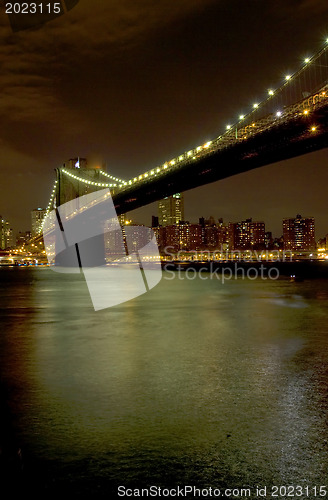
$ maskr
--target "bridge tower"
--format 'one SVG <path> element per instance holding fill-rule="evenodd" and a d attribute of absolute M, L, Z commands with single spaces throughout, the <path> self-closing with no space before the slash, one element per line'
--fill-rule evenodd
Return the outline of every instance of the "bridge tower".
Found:
<path fill-rule="evenodd" d="M 65 162 L 62 167 L 55 169 L 57 182 L 56 189 L 56 205 L 57 207 L 67 202 L 79 197 L 103 188 L 104 187 L 89 184 L 92 182 L 99 184 L 103 184 L 103 178 L 101 175 L 101 171 L 100 167 L 93 168 L 89 167 L 85 158 L 74 158 Z M 74 175 L 90 182 L 83 182 L 71 176 Z M 72 175 L 68 175 L 64 172 L 67 172 Z"/>
<path fill-rule="evenodd" d="M 89 167 L 85 158 L 73 158 L 65 162 L 62 167 L 56 168 L 56 183 L 55 206 L 58 207 L 70 201 L 90 193 L 106 188 L 109 185 L 104 183 L 103 173 L 99 167 L 93 168 Z M 78 246 L 68 248 L 60 253 L 56 257 L 56 264 L 66 267 L 81 267 L 79 252 L 83 249 L 85 254 L 89 255 L 89 260 L 84 262 L 85 265 L 103 265 L 105 262 L 105 246 L 103 228 L 100 220 L 99 225 L 99 236 L 93 237 L 92 240 L 81 241 Z"/>

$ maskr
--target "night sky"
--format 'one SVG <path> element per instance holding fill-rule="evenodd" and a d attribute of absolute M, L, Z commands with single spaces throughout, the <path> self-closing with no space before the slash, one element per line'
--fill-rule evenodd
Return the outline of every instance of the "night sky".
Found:
<path fill-rule="evenodd" d="M 281 83 L 285 75 L 299 68 L 304 58 L 320 49 L 328 35 L 328 0 L 80 0 L 79 4 L 65 15 L 40 27 L 13 33 L 4 10 L 0 12 L 0 61 L 1 65 L 0 80 L 1 147 L 0 160 L 0 214 L 11 222 L 15 231 L 30 229 L 30 211 L 39 206 L 46 206 L 54 179 L 54 169 L 72 156 L 87 157 L 91 164 L 106 163 L 109 173 L 126 179 L 143 172 L 219 135 L 240 114 L 249 111 L 252 103 L 261 101 L 268 89 Z M 266 228 L 279 237 L 282 233 L 282 217 L 294 217 L 298 213 L 316 217 L 316 238 L 323 237 L 328 231 L 327 205 L 328 195 L 328 149 L 268 166 L 196 189 L 185 193 L 185 219 L 195 222 L 202 216 L 223 217 L 225 222 L 250 218 L 266 221 Z M 130 213 L 134 221 L 150 224 L 150 216 L 157 213 L 157 203 Z"/>

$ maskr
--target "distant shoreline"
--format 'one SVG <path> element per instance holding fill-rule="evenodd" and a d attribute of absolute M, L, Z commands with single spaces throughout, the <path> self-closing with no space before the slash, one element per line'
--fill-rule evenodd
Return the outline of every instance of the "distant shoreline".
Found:
<path fill-rule="evenodd" d="M 263 273 L 267 273 L 271 269 L 276 268 L 279 272 L 279 276 L 288 277 L 292 275 L 305 279 L 324 278 L 328 279 L 328 261 L 324 261 L 306 260 L 282 262 L 276 261 L 250 261 L 236 260 L 234 261 L 223 261 L 219 262 L 211 261 L 207 262 L 189 261 L 178 261 L 162 262 L 162 269 L 173 271 L 185 271 L 192 269 L 196 271 L 209 272 L 215 271 L 219 273 L 229 269 L 233 272 L 237 270 L 251 271 L 252 269 L 257 270 L 263 269 Z"/>

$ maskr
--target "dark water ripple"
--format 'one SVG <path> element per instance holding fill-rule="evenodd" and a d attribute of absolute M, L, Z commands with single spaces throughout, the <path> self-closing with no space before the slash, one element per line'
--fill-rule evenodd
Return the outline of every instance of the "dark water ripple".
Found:
<path fill-rule="evenodd" d="M 56 275 L 50 269 L 0 269 L 0 298 L 1 320 L 0 348 L 1 402 L 0 465 L 4 476 L 14 490 L 41 492 L 46 499 L 69 493 L 72 498 L 109 498 L 109 493 L 116 495 L 118 485 L 137 487 L 156 485 L 164 487 L 190 484 L 202 487 L 253 487 L 257 485 L 324 485 L 327 480 L 328 452 L 328 311 L 327 307 L 328 281 L 316 279 L 293 284 L 288 281 L 234 280 L 223 284 L 216 280 L 164 280 L 149 293 L 125 304 L 94 313 L 82 276 Z"/>

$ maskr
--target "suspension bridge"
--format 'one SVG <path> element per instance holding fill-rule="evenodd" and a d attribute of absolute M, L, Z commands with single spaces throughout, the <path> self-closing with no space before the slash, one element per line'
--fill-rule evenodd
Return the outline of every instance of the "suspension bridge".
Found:
<path fill-rule="evenodd" d="M 321 149 L 328 146 L 328 38 L 323 47 L 312 56 L 304 59 L 300 67 L 294 73 L 286 75 L 278 85 L 267 90 L 263 98 L 253 104 L 250 110 L 226 126 L 224 131 L 218 137 L 208 141 L 128 180 L 121 179 L 99 169 L 77 168 L 57 168 L 55 181 L 47 208 L 47 214 L 54 208 L 81 195 L 100 189 L 109 188 L 118 214 L 122 214 L 173 194 L 217 181 L 236 174 Z"/>

